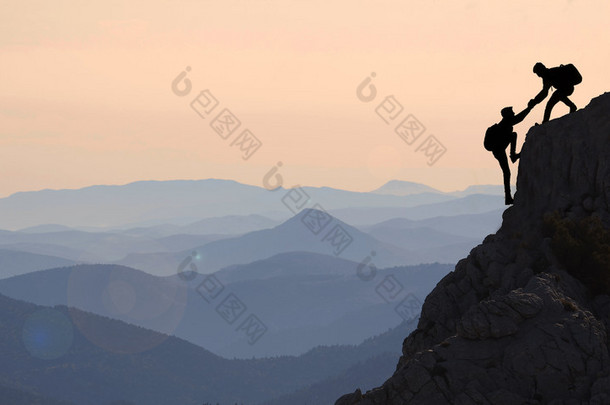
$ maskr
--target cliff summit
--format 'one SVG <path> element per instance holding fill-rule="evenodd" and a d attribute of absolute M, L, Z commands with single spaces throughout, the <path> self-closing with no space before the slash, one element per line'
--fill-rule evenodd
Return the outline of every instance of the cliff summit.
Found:
<path fill-rule="evenodd" d="M 530 129 L 522 149 L 514 204 L 504 212 L 502 225 L 497 233 L 489 236 L 456 265 L 455 270 L 442 279 L 425 300 L 417 329 L 405 339 L 401 358 L 393 375 L 381 386 L 363 394 L 358 390 L 337 400 L 336 405 L 469 404 L 610 404 L 610 236 L 610 92 L 592 100 L 586 108 Z"/>

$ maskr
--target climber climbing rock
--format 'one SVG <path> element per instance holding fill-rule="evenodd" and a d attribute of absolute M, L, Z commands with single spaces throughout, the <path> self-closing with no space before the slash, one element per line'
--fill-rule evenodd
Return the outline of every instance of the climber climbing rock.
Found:
<path fill-rule="evenodd" d="M 501 109 L 502 120 L 498 123 L 493 125 L 487 129 L 484 140 L 484 146 L 487 150 L 492 152 L 494 156 L 498 161 L 502 170 L 503 174 L 505 197 L 505 204 L 509 205 L 513 203 L 510 186 L 510 170 L 506 153 L 506 149 L 510 144 L 510 158 L 513 163 L 521 156 L 515 152 L 517 135 L 513 130 L 513 126 L 523 121 L 535 104 L 531 99 L 527 107 L 516 116 L 511 106 Z"/>

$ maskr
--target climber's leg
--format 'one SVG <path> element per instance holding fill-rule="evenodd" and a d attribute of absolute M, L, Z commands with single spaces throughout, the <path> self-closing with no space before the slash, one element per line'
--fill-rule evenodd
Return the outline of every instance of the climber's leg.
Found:
<path fill-rule="evenodd" d="M 511 134 L 510 145 L 510 158 L 513 163 L 520 158 L 520 152 L 518 155 L 516 152 L 516 146 L 517 134 L 518 133 L 514 132 Z"/>
<path fill-rule="evenodd" d="M 545 108 L 543 123 L 549 121 L 552 109 L 558 103 L 562 97 L 561 91 L 557 90 L 551 95 L 551 96 Z"/>
<path fill-rule="evenodd" d="M 543 121 L 544 122 L 548 121 L 550 117 L 551 111 L 555 104 L 560 101 L 567 105 L 569 108 L 571 113 L 577 110 L 576 105 L 567 97 L 574 93 L 574 88 L 575 87 L 571 86 L 567 88 L 558 89 L 553 93 L 547 104 Z"/>
<path fill-rule="evenodd" d="M 498 161 L 502 170 L 503 174 L 503 178 L 505 195 L 505 204 L 507 205 L 512 204 L 513 200 L 511 195 L 510 182 L 510 170 L 505 150 L 500 150 L 496 151 L 492 151 L 494 156 Z"/>

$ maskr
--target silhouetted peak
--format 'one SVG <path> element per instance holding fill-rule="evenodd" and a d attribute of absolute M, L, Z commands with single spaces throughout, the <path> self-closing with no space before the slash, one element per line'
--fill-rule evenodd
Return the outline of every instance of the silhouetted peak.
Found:
<path fill-rule="evenodd" d="M 349 226 L 344 223 L 329 213 L 321 207 L 319 208 L 305 208 L 301 210 L 294 215 L 290 218 L 278 226 L 283 227 L 297 226 L 301 227 L 304 225 L 302 221 L 306 221 L 309 219 L 313 220 L 328 221 L 328 222 L 337 221 L 344 225 Z"/>
<path fill-rule="evenodd" d="M 403 196 L 411 194 L 426 193 L 439 193 L 440 191 L 426 185 L 419 183 L 407 181 L 397 180 L 390 180 L 382 186 L 372 191 L 373 193 L 382 194 L 388 194 L 400 196 Z"/>
<path fill-rule="evenodd" d="M 397 405 L 407 403 L 488 403 L 492 404 L 527 403 L 610 403 L 610 356 L 608 351 L 610 326 L 610 217 L 608 206 L 610 199 L 610 94 L 606 93 L 592 100 L 586 108 L 530 129 L 522 149 L 514 205 L 504 212 L 502 226 L 496 234 L 490 235 L 449 273 L 426 298 L 417 329 L 404 342 L 403 353 L 395 372 L 382 386 L 363 394 L 358 391 L 338 399 L 336 405 Z"/>

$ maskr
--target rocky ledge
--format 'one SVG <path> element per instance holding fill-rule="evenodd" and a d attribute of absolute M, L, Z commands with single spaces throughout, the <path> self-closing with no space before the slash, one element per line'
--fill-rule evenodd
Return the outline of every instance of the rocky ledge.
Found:
<path fill-rule="evenodd" d="M 504 212 L 502 225 L 496 234 L 490 235 L 457 264 L 455 270 L 441 280 L 425 301 L 417 329 L 405 339 L 401 358 L 393 375 L 381 386 L 363 394 L 358 390 L 337 400 L 336 405 L 467 404 L 610 404 L 610 365 L 608 333 L 610 329 L 610 218 L 608 210 L 610 199 L 610 92 L 596 98 L 584 109 L 530 129 L 522 149 L 514 206 Z"/>

